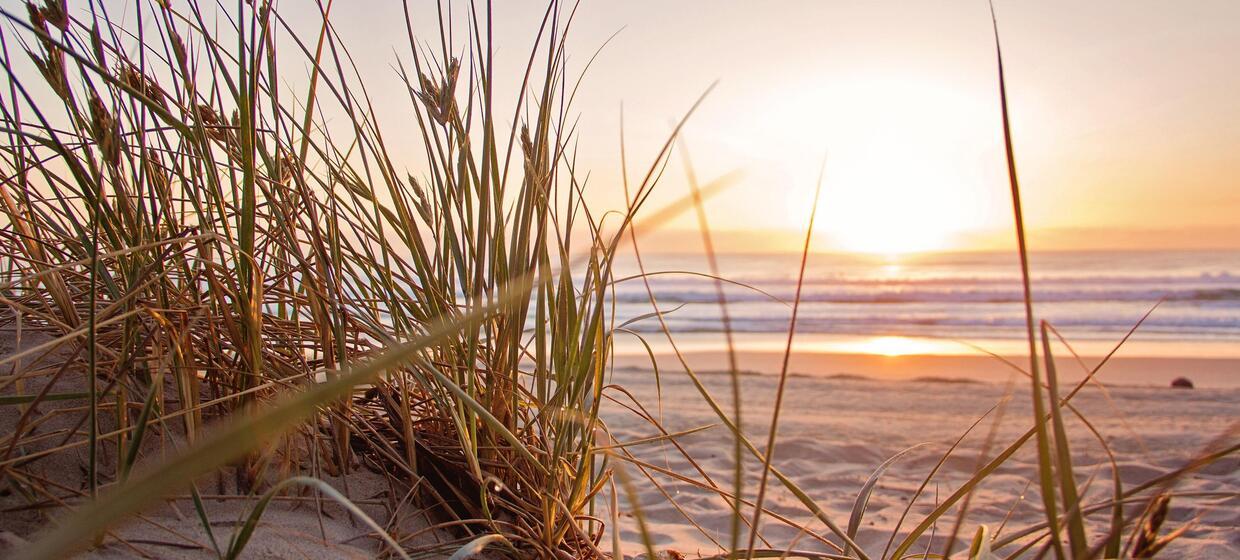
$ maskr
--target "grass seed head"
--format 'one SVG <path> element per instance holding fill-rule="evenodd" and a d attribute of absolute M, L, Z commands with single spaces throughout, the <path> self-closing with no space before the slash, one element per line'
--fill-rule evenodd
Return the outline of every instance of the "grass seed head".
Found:
<path fill-rule="evenodd" d="M 152 79 L 140 72 L 137 68 L 130 64 L 121 64 L 117 69 L 117 73 L 121 81 L 131 88 L 142 93 L 143 96 L 166 110 L 167 106 L 166 96 L 162 88 Z"/>
<path fill-rule="evenodd" d="M 178 68 L 188 81 L 188 69 L 186 49 L 184 41 L 178 33 L 174 29 L 169 29 L 169 37 L 174 56 L 177 62 Z"/>
<path fill-rule="evenodd" d="M 456 110 L 455 91 L 459 74 L 460 64 L 456 58 L 451 58 L 447 66 L 444 79 L 439 83 L 425 75 L 420 75 L 421 92 L 416 93 L 431 117 L 440 124 L 447 124 L 452 121 Z"/>
<path fill-rule="evenodd" d="M 68 30 L 69 21 L 67 10 L 66 0 L 46 0 L 41 11 L 43 16 L 48 23 L 63 31 Z"/>
<path fill-rule="evenodd" d="M 99 97 L 92 93 L 89 100 L 92 122 L 91 126 L 94 139 L 99 146 L 105 161 L 112 166 L 118 165 L 120 160 L 120 147 L 121 143 L 118 124 Z"/>
<path fill-rule="evenodd" d="M 48 32 L 46 19 L 41 9 L 32 2 L 26 2 L 25 6 L 26 6 L 29 21 L 33 27 L 45 34 Z"/>
<path fill-rule="evenodd" d="M 1159 537 L 1159 532 L 1168 514 L 1170 497 L 1164 493 L 1156 497 L 1150 504 L 1146 518 L 1138 530 L 1136 543 L 1133 552 L 1133 558 L 1151 558 L 1168 543 Z"/>

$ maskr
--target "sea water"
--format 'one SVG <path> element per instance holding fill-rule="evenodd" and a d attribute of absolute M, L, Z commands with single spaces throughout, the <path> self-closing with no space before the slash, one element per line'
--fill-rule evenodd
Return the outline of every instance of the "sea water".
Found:
<path fill-rule="evenodd" d="M 884 257 L 811 253 L 807 262 L 796 327 L 799 348 L 811 343 L 821 350 L 846 352 L 951 354 L 977 353 L 977 346 L 1000 352 L 1015 352 L 1025 344 L 1027 330 L 1019 262 L 1016 253 L 966 252 Z M 1140 323 L 1128 344 L 1127 354 L 1151 357 L 1240 357 L 1240 251 L 1092 251 L 1034 253 L 1030 260 L 1035 318 L 1046 321 L 1085 354 L 1102 355 Z M 653 310 L 651 293 L 667 329 L 687 343 L 705 347 L 722 345 L 725 327 L 734 333 L 734 342 L 742 348 L 781 347 L 788 331 L 797 284 L 800 254 L 723 254 L 718 256 L 727 318 L 725 322 L 714 279 L 691 273 L 709 273 L 709 266 L 702 255 L 654 254 L 643 257 L 650 292 L 633 258 L 619 263 L 615 290 L 617 322 L 636 333 L 650 335 L 663 329 Z"/>

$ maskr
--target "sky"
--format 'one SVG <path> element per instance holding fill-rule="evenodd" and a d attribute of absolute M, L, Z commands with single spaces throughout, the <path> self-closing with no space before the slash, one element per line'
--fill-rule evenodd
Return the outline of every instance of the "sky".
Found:
<path fill-rule="evenodd" d="M 675 123 L 705 90 L 716 84 L 684 131 L 683 146 L 703 182 L 738 171 L 740 179 L 706 204 L 723 251 L 777 251 L 798 249 L 809 214 L 816 178 L 825 160 L 823 189 L 813 249 L 888 254 L 917 251 L 1010 248 L 1012 217 L 1002 146 L 994 42 L 985 1 L 889 1 L 583 0 L 569 33 L 570 73 L 579 73 L 598 49 L 576 99 L 578 167 L 591 173 L 586 193 L 597 208 L 622 205 L 620 142 L 622 120 L 631 174 L 647 167 Z M 1047 2 L 997 1 L 1017 162 L 1033 249 L 1240 248 L 1240 103 L 1240 3 L 1233 0 Z M 392 145 L 417 153 L 416 127 L 400 124 L 410 118 L 408 99 L 393 70 L 398 56 L 409 60 L 400 2 L 337 2 L 331 17 L 361 66 Z M 497 87 L 514 97 L 545 2 L 505 0 L 494 4 Z M 670 223 L 658 247 L 692 249 L 697 236 L 692 213 Z M 665 203 L 686 193 L 682 161 L 677 156 L 651 204 Z M 316 31 L 317 11 L 308 0 L 284 0 L 282 8 L 309 35 Z M 436 42 L 433 2 L 410 2 L 420 40 Z"/>

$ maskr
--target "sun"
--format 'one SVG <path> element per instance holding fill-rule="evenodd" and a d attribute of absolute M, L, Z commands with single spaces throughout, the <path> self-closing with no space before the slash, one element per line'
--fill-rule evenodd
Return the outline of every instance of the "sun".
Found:
<path fill-rule="evenodd" d="M 825 147 L 826 160 L 815 228 L 815 249 L 828 252 L 848 252 L 890 257 L 913 253 L 968 249 L 970 237 L 1002 226 L 1003 183 L 996 182 L 991 146 L 977 143 L 980 119 L 973 98 L 952 84 L 929 78 L 900 80 L 865 74 L 839 84 L 805 83 L 805 99 L 791 100 L 776 121 L 789 131 L 773 161 L 781 160 L 796 184 L 787 188 L 788 223 L 803 223 L 813 193 L 815 161 L 821 159 L 822 152 L 813 153 L 805 147 Z"/>
<path fill-rule="evenodd" d="M 820 243 L 831 249 L 849 252 L 892 257 L 908 254 L 941 251 L 953 248 L 960 232 L 953 227 L 950 215 L 953 209 L 942 201 L 931 197 L 912 202 L 908 198 L 918 198 L 915 193 L 907 193 L 898 188 L 865 190 L 842 197 L 838 211 L 828 210 L 818 235 Z M 891 202 L 902 199 L 906 202 Z"/>
<path fill-rule="evenodd" d="M 923 142 L 893 140 L 881 146 L 870 146 L 834 160 L 825 180 L 816 223 L 816 245 L 820 250 L 849 252 L 889 257 L 919 253 L 967 249 L 970 235 L 995 225 L 994 198 L 974 174 L 951 165 L 921 148 Z"/>

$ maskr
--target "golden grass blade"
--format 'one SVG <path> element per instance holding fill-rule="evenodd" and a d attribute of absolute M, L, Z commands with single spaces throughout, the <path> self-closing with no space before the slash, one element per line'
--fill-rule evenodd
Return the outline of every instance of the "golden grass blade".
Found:
<path fill-rule="evenodd" d="M 767 440 L 767 444 L 755 504 L 753 518 L 750 524 L 750 533 L 746 547 L 752 552 L 755 546 L 755 539 L 760 530 L 761 513 L 763 508 L 770 470 L 775 451 L 780 414 L 786 387 L 792 350 L 810 246 L 821 193 L 826 161 L 824 156 L 817 180 L 804 240 L 791 314 L 781 367 Z M 855 537 L 855 530 L 850 530 L 848 537 Z M 845 554 L 849 551 L 846 547 Z"/>
<path fill-rule="evenodd" d="M 707 430 L 717 426 L 717 424 L 709 424 L 675 432 L 620 442 L 620 440 L 613 444 L 598 446 L 594 448 L 594 452 L 603 452 L 661 442 L 683 437 Z"/>
<path fill-rule="evenodd" d="M 733 449 L 733 488 L 734 500 L 730 526 L 729 541 L 731 550 L 737 549 L 741 538 L 742 513 L 740 508 L 744 487 L 744 452 L 740 434 L 743 430 L 739 364 L 738 365 L 731 319 L 727 298 L 721 281 L 714 280 L 715 299 L 719 306 L 725 341 L 732 400 L 732 421 L 736 427 Z M 692 195 L 698 226 L 711 275 L 717 279 L 721 276 L 707 215 L 696 176 L 683 141 L 680 145 L 688 184 Z M 751 538 L 758 527 L 751 525 Z"/>
<path fill-rule="evenodd" d="M 1032 387 L 1032 396 L 1035 419 L 1044 418 L 1045 409 L 1040 378 L 1036 344 L 1036 336 L 1028 253 L 1012 140 L 1002 55 L 993 0 L 989 0 L 994 36 L 1005 156 L 1012 203 L 1016 237 L 1019 253 Z M 1061 559 L 1065 556 L 1058 538 L 1056 506 L 1054 488 L 1054 476 L 1049 439 L 1044 422 L 1038 421 L 1035 425 L 1039 464 L 1040 492 L 1046 517 L 1051 524 L 1051 542 L 1057 558 Z"/>

